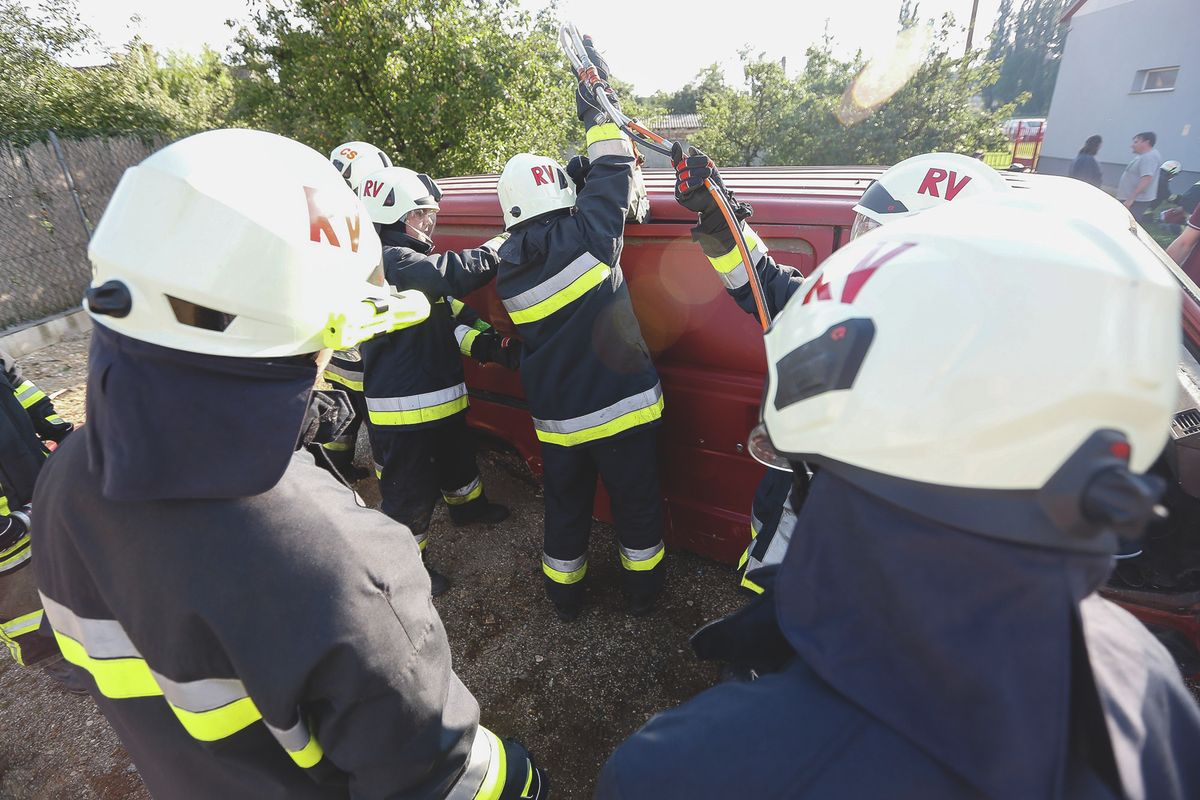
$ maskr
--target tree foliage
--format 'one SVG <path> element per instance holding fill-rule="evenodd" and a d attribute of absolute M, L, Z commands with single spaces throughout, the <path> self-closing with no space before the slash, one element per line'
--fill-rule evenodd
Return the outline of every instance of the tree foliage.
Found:
<path fill-rule="evenodd" d="M 991 108 L 1015 102 L 1018 114 L 1029 116 L 1044 116 L 1048 111 L 1062 55 L 1065 31 L 1059 22 L 1069 0 L 1022 0 L 1014 12 L 1014 0 L 1002 0 L 990 37 L 987 59 L 1000 65 L 998 80 L 984 91 L 985 103 Z"/>
<path fill-rule="evenodd" d="M 249 23 L 238 32 L 235 59 L 242 74 L 237 112 L 246 124 L 288 135 L 326 152 L 341 141 L 359 138 L 381 147 L 402 165 L 438 176 L 498 170 L 511 155 L 524 150 L 562 156 L 572 134 L 579 135 L 574 122 L 573 83 L 557 43 L 557 26 L 548 11 L 531 18 L 512 0 L 293 0 L 277 5 L 257 0 Z"/>
<path fill-rule="evenodd" d="M 985 63 L 979 54 L 954 58 L 947 48 L 952 22 L 946 19 L 938 30 L 907 25 L 913 36 L 898 40 L 910 49 L 911 76 L 883 98 L 871 96 L 871 86 L 880 78 L 885 85 L 896 73 L 893 63 L 871 64 L 860 53 L 849 59 L 835 56 L 830 38 L 809 49 L 802 73 L 790 79 L 780 64 L 742 53 L 746 85 L 738 88 L 723 85 L 698 104 L 705 126 L 694 138 L 717 162 L 732 165 L 890 164 L 919 153 L 941 150 L 968 153 L 1000 144 L 1001 124 L 1011 111 L 1011 106 L 982 111 L 972 99 L 998 78 L 998 65 Z"/>
<path fill-rule="evenodd" d="M 223 124 L 233 100 L 233 83 L 228 70 L 216 52 L 207 49 L 200 55 L 158 54 L 151 46 L 135 38 L 121 51 L 109 54 L 110 63 L 99 67 L 73 68 L 62 63 L 68 57 L 94 42 L 92 33 L 80 22 L 72 0 L 47 0 L 33 13 L 17 0 L 0 0 L 0 136 L 19 140 L 40 137 L 48 128 L 66 136 L 83 136 L 101 133 L 134 132 L 178 137 Z"/>

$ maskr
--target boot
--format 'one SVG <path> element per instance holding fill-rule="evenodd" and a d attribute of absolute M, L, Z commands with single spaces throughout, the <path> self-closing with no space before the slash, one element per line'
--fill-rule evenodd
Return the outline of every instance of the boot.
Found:
<path fill-rule="evenodd" d="M 496 524 L 508 518 L 510 514 L 509 508 L 503 505 L 481 500 L 457 507 L 451 506 L 449 510 L 452 524 L 457 527 L 474 524 Z"/>
<path fill-rule="evenodd" d="M 426 568 L 430 582 L 431 592 L 431 597 L 437 597 L 445 593 L 450 588 L 451 584 L 450 580 L 443 574 L 426 564 Z"/>
<path fill-rule="evenodd" d="M 71 694 L 80 695 L 89 695 L 91 681 L 89 676 L 79 668 L 59 656 L 40 666 L 44 673 L 54 681 L 58 688 Z"/>

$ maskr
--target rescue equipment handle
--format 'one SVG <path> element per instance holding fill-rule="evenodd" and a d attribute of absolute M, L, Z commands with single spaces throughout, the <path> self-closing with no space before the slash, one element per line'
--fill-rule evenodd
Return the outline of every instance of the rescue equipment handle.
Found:
<path fill-rule="evenodd" d="M 580 81 L 586 84 L 600 109 L 632 139 L 638 144 L 670 157 L 674 143 L 649 130 L 625 114 L 611 102 L 608 91 L 611 87 L 599 74 L 587 53 L 582 37 L 573 23 L 566 23 L 560 26 L 559 41 Z M 704 184 L 723 216 L 732 234 L 746 271 L 760 322 L 764 331 L 769 327 L 771 320 L 757 272 L 747 243 L 731 203 L 722 187 L 711 180 L 706 180 Z"/>

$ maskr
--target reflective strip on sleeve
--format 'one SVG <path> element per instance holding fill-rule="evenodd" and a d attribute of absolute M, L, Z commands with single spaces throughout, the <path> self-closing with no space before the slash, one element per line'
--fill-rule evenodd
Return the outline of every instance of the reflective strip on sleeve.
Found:
<path fill-rule="evenodd" d="M 14 393 L 21 406 L 26 410 L 47 396 L 31 382 L 27 380 L 24 381 L 14 389 Z"/>
<path fill-rule="evenodd" d="M 510 236 L 509 232 L 505 231 L 491 238 L 481 245 L 482 248 L 486 248 L 497 251 L 500 247 Z"/>
<path fill-rule="evenodd" d="M 321 445 L 322 449 L 332 452 L 342 452 L 351 451 L 352 445 L 349 441 L 340 439 L 324 443 Z"/>
<path fill-rule="evenodd" d="M 552 558 L 543 552 L 542 560 L 543 564 L 543 571 L 546 576 L 557 583 L 568 585 L 579 582 L 585 577 L 587 570 L 587 554 L 572 560 L 564 560 Z"/>
<path fill-rule="evenodd" d="M 414 538 L 420 550 L 423 551 L 426 547 L 428 543 L 428 532 L 423 533 L 414 534 Z"/>
<path fill-rule="evenodd" d="M 349 389 L 359 392 L 363 392 L 363 372 L 360 370 L 351 370 L 332 363 L 327 365 L 323 373 L 323 377 L 329 382 L 342 385 Z"/>
<path fill-rule="evenodd" d="M 502 302 L 515 324 L 526 324 L 545 318 L 567 306 L 601 284 L 611 276 L 612 268 L 590 254 L 585 252 L 560 271 L 542 283 Z"/>
<path fill-rule="evenodd" d="M 482 481 L 480 476 L 476 476 L 471 482 L 464 486 L 449 492 L 443 492 L 443 497 L 448 505 L 463 505 L 477 499 L 482 495 L 483 491 Z"/>
<path fill-rule="evenodd" d="M 749 558 L 756 539 L 762 527 L 762 522 L 756 518 L 752 510 L 750 518 L 750 524 L 751 540 L 740 558 L 738 565 L 738 569 L 744 568 Z"/>
<path fill-rule="evenodd" d="M 621 400 L 603 409 L 578 417 L 566 420 L 553 420 L 533 419 L 535 431 L 539 441 L 565 446 L 577 445 L 611 436 L 636 426 L 653 421 L 661 417 L 664 403 L 660 384 L 656 383 L 651 389 Z"/>
<path fill-rule="evenodd" d="M 465 303 L 458 299 L 448 296 L 447 299 L 450 305 L 451 315 L 457 317 L 458 314 L 462 312 L 465 307 Z"/>
<path fill-rule="evenodd" d="M 316 765 L 323 756 L 323 750 L 302 718 L 297 724 L 286 730 L 275 727 L 263 721 L 267 728 L 298 766 L 307 769 Z"/>
<path fill-rule="evenodd" d="M 459 346 L 460 353 L 466 356 L 471 356 L 471 348 L 480 331 L 464 325 L 459 324 L 455 327 L 454 334 Z"/>
<path fill-rule="evenodd" d="M 157 673 L 150 671 L 176 717 L 191 736 L 197 740 L 209 742 L 227 738 L 261 719 L 261 714 L 247 692 L 243 683 L 235 679 L 204 679 L 186 682 L 174 682 Z"/>
<path fill-rule="evenodd" d="M 633 150 L 628 138 L 614 122 L 590 127 L 586 134 L 586 143 L 588 157 L 593 160 L 603 156 L 610 155 L 633 157 Z"/>
<path fill-rule="evenodd" d="M 40 609 L 15 618 L 0 625 L 0 640 L 7 648 L 12 658 L 18 665 L 26 666 L 19 637 L 36 631 L 40 628 L 44 612 Z"/>
<path fill-rule="evenodd" d="M 27 531 L 11 546 L 0 552 L 0 574 L 14 570 L 27 562 L 31 556 L 31 550 L 30 537 Z"/>
<path fill-rule="evenodd" d="M 639 550 L 628 549 L 623 546 L 619 547 L 622 566 L 627 570 L 634 571 L 648 571 L 654 569 L 663 559 L 665 552 L 664 542 L 660 542 L 653 547 Z"/>
<path fill-rule="evenodd" d="M 725 287 L 731 290 L 738 289 L 748 283 L 747 267 L 742 261 L 740 252 L 736 246 L 733 250 L 717 258 L 708 258 L 714 269 L 718 272 Z M 769 251 L 750 226 L 743 224 L 743 231 L 752 259 L 756 265 Z"/>
<path fill-rule="evenodd" d="M 506 757 L 503 744 L 496 735 L 482 726 L 478 726 L 471 748 L 467 764 L 457 783 L 452 787 L 446 796 L 446 800 L 499 800 L 507 777 Z"/>
<path fill-rule="evenodd" d="M 383 398 L 366 398 L 369 421 L 375 425 L 390 426 L 413 425 L 443 419 L 468 408 L 467 388 L 463 382 L 454 386 L 433 392 L 403 397 Z"/>
<path fill-rule="evenodd" d="M 3 494 L 0 494 L 0 516 L 8 516 L 10 513 L 10 509 L 7 496 Z"/>
<path fill-rule="evenodd" d="M 744 574 L 740 582 L 741 587 L 745 588 L 757 594 L 762 594 L 765 590 L 756 583 L 751 580 Z"/>

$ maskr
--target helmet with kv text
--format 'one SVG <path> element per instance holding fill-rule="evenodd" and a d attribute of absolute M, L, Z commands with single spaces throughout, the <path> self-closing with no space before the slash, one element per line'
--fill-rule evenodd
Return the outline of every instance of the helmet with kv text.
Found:
<path fill-rule="evenodd" d="M 1177 160 L 1167 160 L 1162 164 L 1161 169 L 1169 175 L 1173 176 L 1179 173 L 1182 168 L 1181 162 Z"/>
<path fill-rule="evenodd" d="M 441 193 L 436 184 L 427 176 L 406 168 L 392 166 L 374 173 L 359 186 L 358 192 L 373 222 L 383 225 L 392 225 L 403 219 L 409 212 L 419 209 L 440 210 L 438 203 Z"/>
<path fill-rule="evenodd" d="M 381 169 L 392 166 L 392 161 L 384 152 L 374 145 L 360 141 L 350 141 L 336 147 L 330 152 L 329 160 L 339 172 L 352 190 L 357 190 L 366 177 Z"/>
<path fill-rule="evenodd" d="M 380 241 L 361 203 L 319 153 L 295 141 L 259 130 L 212 130 L 174 142 L 125 172 L 91 239 L 88 252 L 94 271 L 85 304 L 95 322 L 132 338 L 183 351 L 235 357 L 273 357 L 313 353 L 328 347 L 350 347 L 358 341 L 349 332 L 412 325 L 428 316 L 428 304 L 418 292 L 391 295 L 383 285 Z M 242 168 L 247 159 L 257 167 L 251 175 Z"/>
<path fill-rule="evenodd" d="M 834 252 L 807 280 L 766 332 L 768 383 L 758 435 L 789 462 L 816 463 L 897 504 L 929 516 L 940 514 L 957 527 L 1033 544 L 1085 550 L 1111 548 L 1118 519 L 1126 521 L 1121 535 L 1137 534 L 1158 500 L 1150 478 L 1142 477 L 1164 447 L 1176 398 L 1180 300 L 1165 254 L 1137 224 L 1113 224 L 1119 217 L 1095 213 L 1091 206 L 1065 208 L 1056 195 L 1012 192 L 984 195 L 887 226 Z M 1111 522 L 1105 537 L 1098 537 L 1097 520 Z"/>
<path fill-rule="evenodd" d="M 937 152 L 916 156 L 893 165 L 868 187 L 854 208 L 856 215 L 851 234 L 852 239 L 878 226 L 948 203 L 992 191 L 1005 191 L 1009 186 L 997 171 L 980 160 L 957 154 Z"/>
<path fill-rule="evenodd" d="M 526 153 L 513 156 L 506 164 L 498 181 L 497 192 L 503 213 L 506 230 L 517 225 L 551 212 L 574 207 L 577 197 L 574 183 L 560 164 L 552 158 Z"/>

